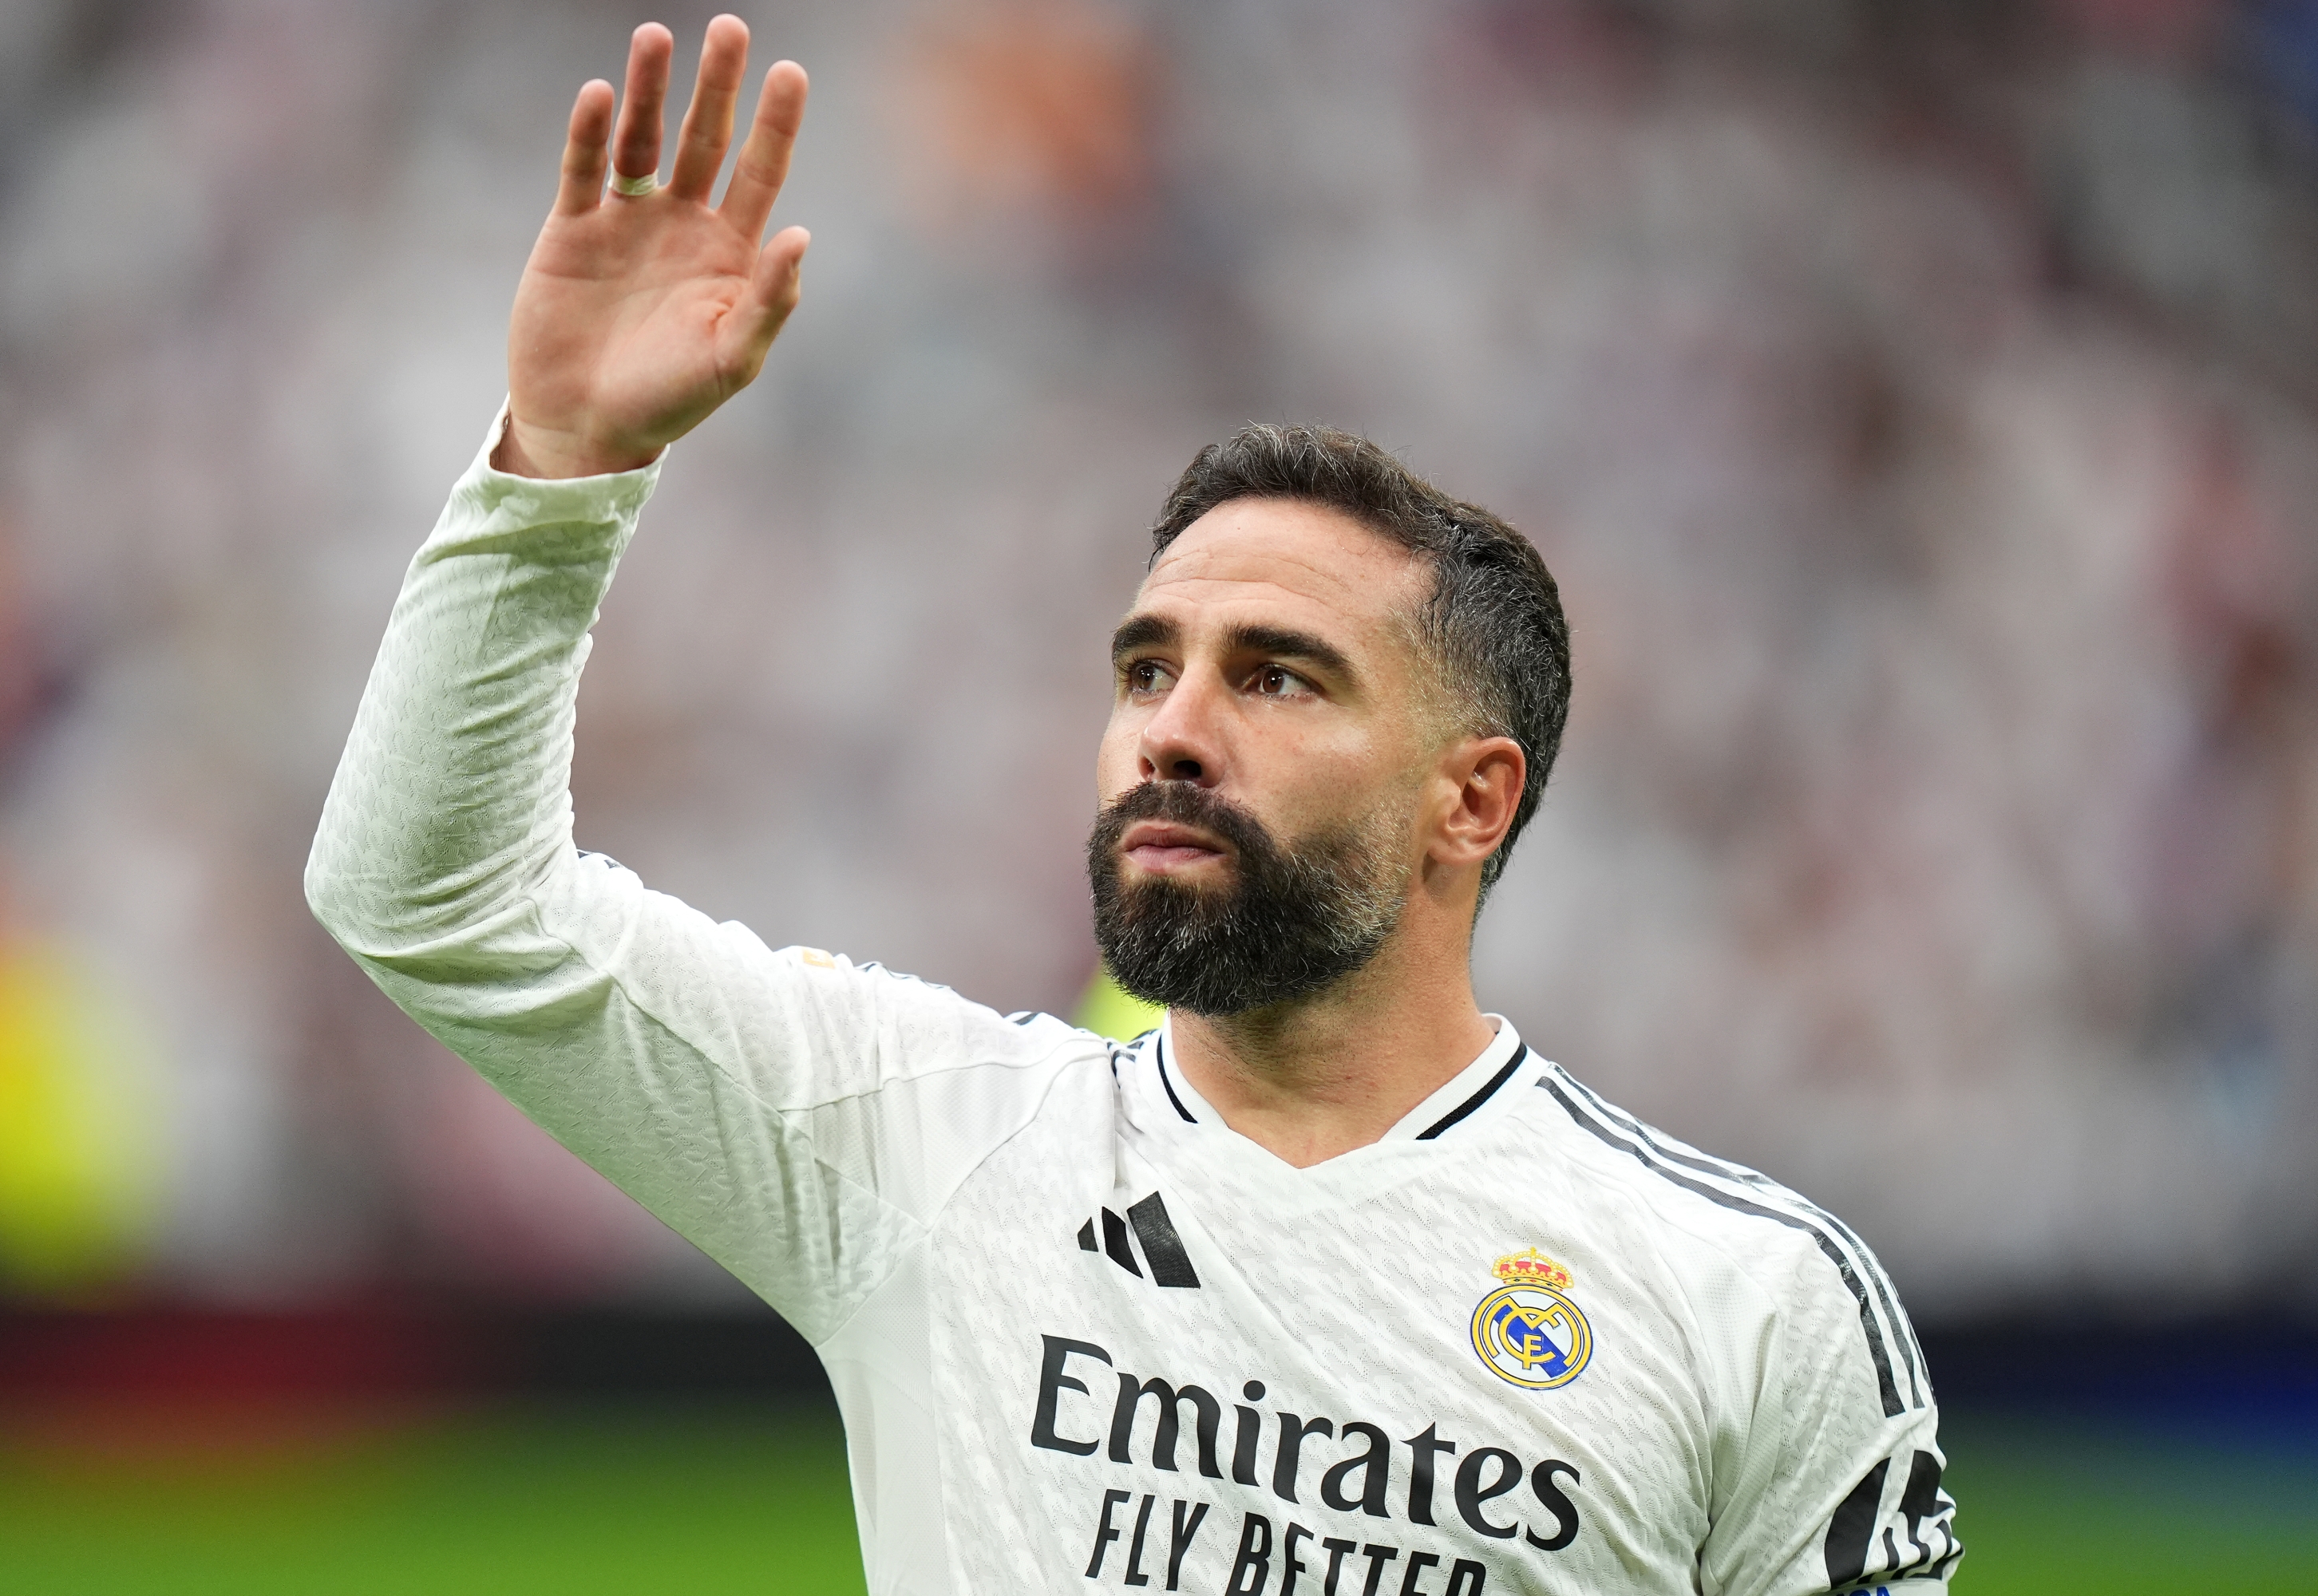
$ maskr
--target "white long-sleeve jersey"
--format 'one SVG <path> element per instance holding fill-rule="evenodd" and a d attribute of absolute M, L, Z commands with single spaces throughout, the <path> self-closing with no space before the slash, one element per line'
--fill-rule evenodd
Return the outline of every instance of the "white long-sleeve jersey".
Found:
<path fill-rule="evenodd" d="M 573 844 L 568 785 L 576 690 L 597 609 L 658 471 L 553 483 L 499 474 L 480 455 L 411 566 L 330 794 L 307 876 L 316 913 L 385 991 L 562 1142 L 757 1290 L 818 1349 L 843 1412 L 870 1588 L 912 1594 L 1144 1589 L 1256 1596 L 1421 1596 L 1623 1592 L 1746 1596 L 1943 1589 L 1958 1556 L 1927 1371 L 1898 1300 L 1869 1251 L 1837 1220 L 1759 1175 L 1699 1154 L 1606 1104 L 1499 1024 L 1493 1045 L 1377 1143 L 1298 1170 L 1229 1129 L 1172 1063 L 1166 1029 L 1123 1047 L 1043 1015 L 999 1016 L 939 986 L 714 922 Z"/>

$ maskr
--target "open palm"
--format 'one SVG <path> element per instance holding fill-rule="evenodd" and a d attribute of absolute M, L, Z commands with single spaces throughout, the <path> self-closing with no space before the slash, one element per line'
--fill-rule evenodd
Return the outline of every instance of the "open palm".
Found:
<path fill-rule="evenodd" d="M 650 193 L 606 192 L 606 172 L 633 186 L 657 171 L 673 40 L 658 23 L 640 27 L 633 37 L 615 132 L 612 86 L 598 79 L 583 86 L 573 109 L 557 199 L 523 273 L 510 322 L 510 420 L 495 461 L 504 470 L 547 478 L 626 470 L 647 462 L 754 378 L 799 293 L 799 267 L 809 237 L 794 227 L 759 245 L 785 175 L 806 99 L 805 74 L 788 60 L 772 67 L 721 205 L 708 202 L 730 141 L 748 50 L 748 28 L 727 14 L 710 22 L 694 97 L 682 126 L 669 184 Z"/>

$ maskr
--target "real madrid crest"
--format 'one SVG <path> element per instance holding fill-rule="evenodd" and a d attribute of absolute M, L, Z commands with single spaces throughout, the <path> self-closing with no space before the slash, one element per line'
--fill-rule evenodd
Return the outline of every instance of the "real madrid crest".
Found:
<path fill-rule="evenodd" d="M 1471 1318 L 1471 1345 L 1483 1362 L 1505 1381 L 1530 1389 L 1552 1389 L 1575 1379 L 1589 1361 L 1594 1341 L 1588 1320 L 1566 1293 L 1571 1282 L 1568 1271 L 1532 1247 L 1523 1253 L 1499 1258 L 1493 1267 L 1500 1286 L 1482 1299 Z"/>

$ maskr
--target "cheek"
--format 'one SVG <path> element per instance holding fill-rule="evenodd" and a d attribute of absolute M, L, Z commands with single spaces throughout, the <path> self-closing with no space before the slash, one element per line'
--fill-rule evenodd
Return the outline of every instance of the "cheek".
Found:
<path fill-rule="evenodd" d="M 1114 712 L 1098 745 L 1095 775 L 1098 803 L 1106 805 L 1138 782 L 1138 744 L 1136 733 L 1120 714 Z"/>
<path fill-rule="evenodd" d="M 1285 737 L 1265 750 L 1262 771 L 1250 769 L 1250 785 L 1262 794 L 1274 811 L 1296 830 L 1338 824 L 1370 814 L 1390 790 L 1403 785 L 1401 772 L 1365 737 Z"/>
<path fill-rule="evenodd" d="M 1427 749 L 1408 746 L 1402 739 L 1382 740 L 1364 749 L 1356 769 L 1346 770 L 1343 793 L 1338 801 L 1341 818 L 1364 832 L 1372 843 L 1397 849 L 1405 843 L 1413 845 L 1432 828 L 1428 818 L 1436 798 L 1433 785 L 1433 762 Z"/>

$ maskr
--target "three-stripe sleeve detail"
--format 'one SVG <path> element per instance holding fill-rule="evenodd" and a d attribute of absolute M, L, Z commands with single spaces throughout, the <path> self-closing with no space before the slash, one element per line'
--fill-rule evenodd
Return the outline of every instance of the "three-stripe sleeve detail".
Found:
<path fill-rule="evenodd" d="M 1556 1069 L 1544 1074 L 1537 1083 L 1555 1098 L 1578 1126 L 1609 1146 L 1630 1154 L 1655 1175 L 1729 1209 L 1776 1223 L 1809 1234 L 1835 1268 L 1855 1303 L 1875 1374 L 1883 1412 L 1888 1418 L 1924 1404 L 1920 1385 L 1909 1368 L 1913 1403 L 1901 1399 L 1877 1306 L 1878 1293 L 1863 1278 L 1864 1248 L 1857 1259 L 1822 1224 L 1792 1208 L 1810 1206 L 1782 1190 L 1763 1190 L 1717 1169 L 1699 1171 L 1715 1180 L 1749 1186 L 1753 1196 L 1733 1191 L 1683 1170 L 1635 1121 L 1631 1130 L 1618 1122 L 1630 1116 L 1604 1112 L 1590 1098 L 1584 1103 L 1568 1089 L 1577 1085 Z M 1901 1338 L 1908 1332 L 1895 1312 L 1892 1318 Z M 1786 1205 L 1776 1206 L 1756 1197 L 1760 1197 Z"/>
<path fill-rule="evenodd" d="M 1910 1324 L 1899 1306 L 1896 1290 L 1869 1248 L 1843 1220 L 1756 1170 L 1705 1155 L 1686 1152 L 1661 1143 L 1648 1125 L 1608 1102 L 1580 1081 L 1564 1075 L 1568 1085 L 1603 1116 L 1622 1126 L 1662 1160 L 1744 1186 L 1769 1201 L 1786 1206 L 1813 1223 L 1834 1233 L 1856 1260 L 1859 1272 L 1874 1291 L 1886 1323 L 1891 1325 L 1909 1378 L 1912 1408 L 1925 1406 L 1927 1369 Z"/>

